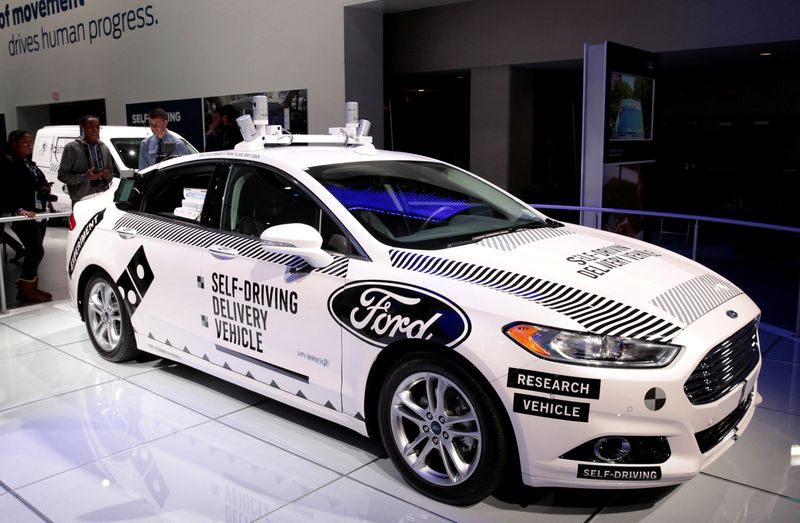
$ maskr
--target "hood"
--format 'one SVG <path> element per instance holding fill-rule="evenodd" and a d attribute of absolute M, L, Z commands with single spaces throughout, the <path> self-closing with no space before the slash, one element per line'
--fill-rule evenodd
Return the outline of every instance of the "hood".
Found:
<path fill-rule="evenodd" d="M 391 252 L 392 264 L 398 267 L 435 274 L 498 290 L 552 309 L 579 323 L 585 330 L 598 333 L 665 341 L 674 338 L 681 329 L 719 305 L 742 293 L 736 286 L 698 263 L 656 246 L 623 236 L 580 226 L 568 225 L 558 228 L 524 230 L 487 238 L 476 243 L 430 253 L 395 251 Z"/>

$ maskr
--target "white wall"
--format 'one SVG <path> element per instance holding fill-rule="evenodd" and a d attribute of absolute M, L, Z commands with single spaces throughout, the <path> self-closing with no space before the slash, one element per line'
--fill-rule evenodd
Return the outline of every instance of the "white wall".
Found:
<path fill-rule="evenodd" d="M 326 132 L 328 126 L 340 125 L 344 117 L 344 39 L 343 6 L 362 3 L 356 0 L 136 0 L 83 0 L 83 6 L 15 26 L 7 21 L 0 31 L 3 46 L 0 50 L 0 113 L 6 113 L 7 129 L 16 128 L 16 107 L 53 103 L 53 91 L 59 91 L 61 102 L 105 98 L 108 124 L 125 124 L 125 103 L 289 89 L 308 89 L 309 107 L 309 133 Z M 118 39 L 105 35 L 89 44 L 90 20 L 147 7 L 158 22 L 150 26 L 127 31 Z M 41 32 L 84 23 L 87 40 L 53 49 L 42 49 Z M 10 56 L 9 43 L 16 36 L 38 35 L 40 51 Z M 30 0 L 8 0 L 11 9 L 28 4 Z"/>

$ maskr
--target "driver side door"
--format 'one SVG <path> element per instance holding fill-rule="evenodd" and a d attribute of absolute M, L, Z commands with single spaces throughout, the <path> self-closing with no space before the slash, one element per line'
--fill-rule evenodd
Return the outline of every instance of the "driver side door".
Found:
<path fill-rule="evenodd" d="M 259 236 L 268 227 L 288 223 L 304 223 L 329 234 L 329 218 L 309 193 L 289 176 L 261 165 L 243 162 L 229 164 L 221 210 L 220 230 L 215 242 L 207 247 L 202 266 L 204 322 L 208 345 L 214 349 L 209 356 L 211 362 L 271 386 L 336 410 L 341 410 L 341 327 L 333 321 L 326 307 L 328 296 L 345 283 L 348 258 L 339 254 L 334 256 L 334 262 L 326 268 L 313 269 L 301 257 L 265 251 Z"/>

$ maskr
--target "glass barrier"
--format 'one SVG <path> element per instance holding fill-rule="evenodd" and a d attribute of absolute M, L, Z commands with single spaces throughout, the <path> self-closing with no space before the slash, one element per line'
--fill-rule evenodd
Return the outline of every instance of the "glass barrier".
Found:
<path fill-rule="evenodd" d="M 8 288 L 13 288 L 14 272 L 18 275 L 19 269 L 19 265 L 15 268 L 9 267 L 9 262 L 7 258 L 6 236 L 3 236 L 0 246 L 0 313 L 4 313 L 8 311 L 7 294 Z M 48 219 L 61 218 L 68 218 L 71 212 L 59 212 L 57 213 L 37 213 L 35 220 L 40 221 Z M 21 216 L 8 216 L 6 217 L 0 217 L 0 228 L 5 228 L 7 224 L 16 221 L 28 220 L 28 218 Z M 66 281 L 63 286 L 66 287 Z M 11 277 L 8 276 L 10 271 Z"/>

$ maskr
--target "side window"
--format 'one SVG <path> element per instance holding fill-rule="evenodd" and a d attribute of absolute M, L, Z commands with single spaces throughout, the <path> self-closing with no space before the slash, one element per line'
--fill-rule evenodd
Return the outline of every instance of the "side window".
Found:
<path fill-rule="evenodd" d="M 267 227 L 289 223 L 303 223 L 317 228 L 317 206 L 306 194 L 298 189 L 295 184 L 277 174 L 264 169 L 248 165 L 233 165 L 229 175 L 223 206 L 222 229 L 258 237 Z"/>
<path fill-rule="evenodd" d="M 154 181 L 153 187 L 147 191 L 146 201 L 142 211 L 192 222 L 200 223 L 206 201 L 206 193 L 209 187 L 216 164 L 197 164 L 185 165 L 158 172 L 158 179 Z"/>
<path fill-rule="evenodd" d="M 357 250 L 353 245 L 348 236 L 343 233 L 339 225 L 325 212 L 320 211 L 319 229 L 323 240 L 322 248 L 329 251 L 346 255 L 357 254 Z"/>
<path fill-rule="evenodd" d="M 320 231 L 323 240 L 323 248 L 343 254 L 350 254 L 352 249 L 351 242 L 334 221 L 319 206 L 311 197 L 294 182 L 282 175 L 259 167 L 243 164 L 234 164 L 230 170 L 222 210 L 221 229 L 257 237 L 266 229 L 273 226 L 290 223 L 304 223 Z"/>

